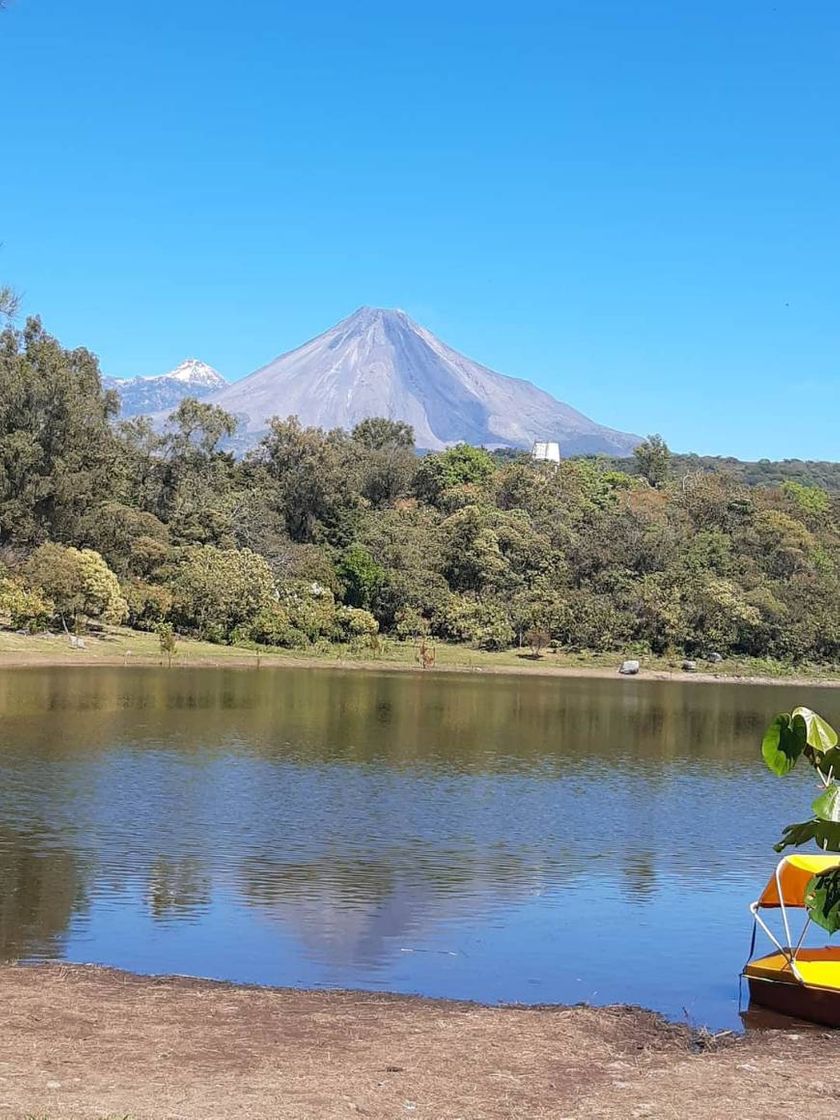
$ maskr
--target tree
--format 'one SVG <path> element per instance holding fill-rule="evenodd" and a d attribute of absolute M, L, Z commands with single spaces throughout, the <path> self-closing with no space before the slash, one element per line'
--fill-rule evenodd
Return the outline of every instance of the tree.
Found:
<path fill-rule="evenodd" d="M 341 555 L 336 566 L 337 575 L 344 585 L 344 601 L 351 607 L 368 609 L 375 600 L 385 573 L 381 565 L 377 563 L 363 545 L 357 543 L 348 547 Z"/>
<path fill-rule="evenodd" d="M 393 449 L 414 450 L 414 432 L 412 426 L 404 422 L 380 417 L 370 417 L 357 424 L 353 429 L 351 435 L 352 440 L 368 450 L 380 451 Z"/>
<path fill-rule="evenodd" d="M 316 428 L 303 428 L 297 418 L 293 416 L 285 420 L 274 418 L 270 423 L 269 431 L 249 458 L 251 466 L 260 466 L 274 507 L 283 519 L 287 532 L 293 541 L 304 543 L 328 541 L 336 543 L 347 537 L 352 514 L 358 505 L 358 497 L 351 484 L 353 463 L 346 435 L 341 432 L 326 433 Z"/>
<path fill-rule="evenodd" d="M 112 569 L 121 576 L 132 574 L 140 576 L 149 575 L 163 564 L 169 554 L 169 533 L 167 527 L 154 515 L 116 501 L 105 501 L 95 506 L 80 519 L 78 532 L 82 541 L 100 553 Z"/>
<path fill-rule="evenodd" d="M 9 328 L 0 333 L 0 539 L 34 545 L 48 538 L 69 543 L 78 540 L 80 521 L 112 488 L 119 448 L 110 423 L 118 408 L 117 395 L 103 391 L 96 359 L 87 349 L 65 350 L 43 330 L 39 319 L 29 319 L 22 333 Z"/>
<path fill-rule="evenodd" d="M 762 743 L 762 754 L 766 765 L 776 775 L 783 776 L 791 772 L 803 758 L 815 773 L 822 788 L 812 805 L 812 817 L 807 821 L 787 826 L 775 850 L 779 853 L 789 846 L 800 846 L 813 842 L 824 852 L 840 852 L 840 782 L 837 777 L 840 772 L 840 750 L 837 733 L 821 716 L 804 706 L 777 716 L 765 732 Z M 806 906 L 812 919 L 832 934 L 840 930 L 840 867 L 813 876 L 806 891 Z"/>
<path fill-rule="evenodd" d="M 45 627 L 56 611 L 54 605 L 40 590 L 27 588 L 19 580 L 8 578 L 0 578 L 0 614 L 8 618 L 10 626 L 16 630 L 24 629 L 30 632 L 34 632 Z"/>
<path fill-rule="evenodd" d="M 90 549 L 79 549 L 48 542 L 36 549 L 25 565 L 25 576 L 30 587 L 41 592 L 51 600 L 64 625 L 70 620 L 75 624 L 94 618 L 113 623 L 122 622 L 128 613 L 128 606 L 122 594 L 118 580 L 99 553 Z"/>
<path fill-rule="evenodd" d="M 497 468 L 492 457 L 485 449 L 461 443 L 443 452 L 426 455 L 418 468 L 414 485 L 417 496 L 433 505 L 438 505 L 448 489 L 465 485 L 480 486 L 491 479 Z"/>
<path fill-rule="evenodd" d="M 659 488 L 666 482 L 670 474 L 671 453 L 664 439 L 658 434 L 653 434 L 636 447 L 633 452 L 639 472 L 652 486 Z"/>
<path fill-rule="evenodd" d="M 219 549 L 209 544 L 185 550 L 175 569 L 171 583 L 173 596 L 172 617 L 178 626 L 214 641 L 228 641 L 236 627 L 246 626 L 264 609 L 276 602 L 277 596 L 271 569 L 263 558 L 247 549 Z"/>
<path fill-rule="evenodd" d="M 161 653 L 167 657 L 167 665 L 171 668 L 172 658 L 177 650 L 177 636 L 171 623 L 167 622 L 161 622 L 155 628 L 158 636 Z"/>
<path fill-rule="evenodd" d="M 167 431 L 156 447 L 151 448 L 157 481 L 154 513 L 169 526 L 173 536 L 184 542 L 226 546 L 232 544 L 232 493 L 235 468 L 232 454 L 222 448 L 223 441 L 231 437 L 236 429 L 236 419 L 219 407 L 186 397 L 171 416 Z"/>
<path fill-rule="evenodd" d="M 352 430 L 351 439 L 360 494 L 375 507 L 382 507 L 409 493 L 414 479 L 418 461 L 415 453 L 413 429 L 406 423 L 378 417 L 373 417 L 362 421 Z"/>
<path fill-rule="evenodd" d="M 144 580 L 135 578 L 125 582 L 121 589 L 128 605 L 128 622 L 130 626 L 142 630 L 156 629 L 158 625 L 168 620 L 172 608 L 173 598 L 170 588 L 164 585 L 150 583 Z"/>
<path fill-rule="evenodd" d="M 0 318 L 13 319 L 17 313 L 19 306 L 19 298 L 12 288 L 8 286 L 0 285 Z"/>
<path fill-rule="evenodd" d="M 379 626 L 372 614 L 366 610 L 345 606 L 336 609 L 334 620 L 334 626 L 333 637 L 339 641 L 355 646 L 360 646 L 371 641 L 379 633 Z"/>
<path fill-rule="evenodd" d="M 526 640 L 531 649 L 532 655 L 535 659 L 539 659 L 542 655 L 543 650 L 548 646 L 550 639 L 549 631 L 544 626 L 534 626 L 528 632 L 526 636 Z"/>

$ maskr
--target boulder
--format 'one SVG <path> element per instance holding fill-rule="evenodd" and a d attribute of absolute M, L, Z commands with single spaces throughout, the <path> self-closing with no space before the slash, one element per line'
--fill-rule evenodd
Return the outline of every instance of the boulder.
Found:
<path fill-rule="evenodd" d="M 623 675 L 635 675 L 639 673 L 640 667 L 640 662 L 637 660 L 624 660 L 619 669 L 619 673 Z"/>
<path fill-rule="evenodd" d="M 684 660 L 682 663 L 682 667 L 683 671 L 688 672 L 695 672 L 697 669 L 697 665 L 696 661 L 692 660 Z"/>

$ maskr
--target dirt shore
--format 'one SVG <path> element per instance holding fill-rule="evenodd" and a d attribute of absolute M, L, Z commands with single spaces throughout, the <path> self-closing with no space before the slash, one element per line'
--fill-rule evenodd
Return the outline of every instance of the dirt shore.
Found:
<path fill-rule="evenodd" d="M 355 1115 L 388 1120 L 404 1116 L 420 1120 L 630 1120 L 636 1118 L 711 1120 L 835 1120 L 840 1108 L 840 1034 L 807 1030 L 708 1039 L 635 1008 L 500 1008 L 366 993 L 259 989 L 181 978 L 146 978 L 90 966 L 0 966 L 0 1118 L 98 1119 L 117 1116 L 143 1120 L 335 1120 Z"/>
<path fill-rule="evenodd" d="M 534 661 L 525 653 L 492 654 L 443 646 L 434 668 L 423 671 L 401 646 L 401 658 L 386 655 L 375 659 L 352 656 L 303 656 L 268 650 L 258 654 L 240 648 L 183 640 L 170 668 L 227 668 L 252 670 L 259 668 L 310 668 L 389 672 L 417 672 L 481 675 L 523 675 L 562 678 L 624 679 L 629 683 L 640 680 L 746 684 L 786 685 L 796 687 L 840 687 L 840 676 L 827 669 L 824 674 L 764 676 L 730 663 L 721 671 L 686 672 L 656 664 L 644 666 L 636 677 L 618 678 L 617 660 L 608 664 L 567 664 L 549 653 Z M 85 650 L 70 650 L 61 636 L 27 637 L 5 634 L 0 641 L 0 669 L 47 667 L 119 667 L 160 666 L 167 663 L 157 650 L 155 636 L 116 628 L 104 637 L 87 637 Z"/>

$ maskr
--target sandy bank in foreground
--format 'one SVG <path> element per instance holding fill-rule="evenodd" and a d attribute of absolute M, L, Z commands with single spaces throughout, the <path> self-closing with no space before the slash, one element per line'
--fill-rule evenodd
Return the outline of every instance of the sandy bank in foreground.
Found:
<path fill-rule="evenodd" d="M 96 1118 L 128 1115 L 138 1120 L 266 1120 L 335 1120 L 355 1115 L 392 1120 L 471 1120 L 652 1117 L 658 1120 L 788 1120 L 801 1115 L 813 1120 L 835 1120 L 840 1096 L 840 1035 L 809 1031 L 753 1035 L 702 1045 L 686 1028 L 668 1024 L 651 1013 L 629 1008 L 499 1008 L 375 994 L 258 989 L 178 978 L 144 978 L 96 967 L 0 966 L 0 1117 Z"/>

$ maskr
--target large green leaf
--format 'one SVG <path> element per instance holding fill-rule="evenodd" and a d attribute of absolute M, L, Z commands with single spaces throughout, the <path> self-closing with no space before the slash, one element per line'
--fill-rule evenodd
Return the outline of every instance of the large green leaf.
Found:
<path fill-rule="evenodd" d="M 813 819 L 808 821 L 790 825 L 785 828 L 781 840 L 774 847 L 775 851 L 780 852 L 789 846 L 801 846 L 813 840 L 821 850 L 831 852 L 840 852 L 840 822 L 826 821 L 818 819 Z"/>
<path fill-rule="evenodd" d="M 840 777 L 840 747 L 833 747 L 818 755 L 815 760 L 815 764 L 819 771 L 827 777 L 832 776 L 836 776 Z"/>
<path fill-rule="evenodd" d="M 824 822 L 840 822 L 840 785 L 833 781 L 815 800 L 812 806 L 815 816 Z"/>
<path fill-rule="evenodd" d="M 838 737 L 837 733 L 826 720 L 810 709 L 805 707 L 796 707 L 791 714 L 792 723 L 801 736 L 800 724 L 804 724 L 805 732 L 805 740 L 808 746 L 817 752 L 822 753 L 838 745 Z"/>
<path fill-rule="evenodd" d="M 798 759 L 807 745 L 807 726 L 803 716 L 793 721 L 791 714 L 783 713 L 775 718 L 766 731 L 762 743 L 762 753 L 765 763 L 772 772 L 780 776 L 789 773 L 795 766 Z"/>
<path fill-rule="evenodd" d="M 831 934 L 840 931 L 840 868 L 833 869 L 817 874 L 810 880 L 805 893 L 805 903 L 812 920 Z"/>

